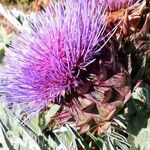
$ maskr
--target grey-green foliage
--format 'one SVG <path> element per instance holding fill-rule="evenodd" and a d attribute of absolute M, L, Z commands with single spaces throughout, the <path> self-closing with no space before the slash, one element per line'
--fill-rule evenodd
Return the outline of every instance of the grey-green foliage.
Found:
<path fill-rule="evenodd" d="M 22 28 L 21 25 L 23 21 L 24 15 L 22 12 L 16 10 L 15 8 L 11 10 L 9 10 L 5 9 L 0 3 L 0 15 L 2 15 L 5 19 L 9 20 L 9 22 L 13 25 L 11 26 L 15 26 L 13 27 L 18 29 L 19 32 Z M 0 62 L 1 64 L 5 54 L 5 50 L 8 44 L 10 44 L 12 35 L 13 35 L 13 33 L 7 34 L 6 30 L 3 26 L 3 25 L 0 24 Z"/>
<path fill-rule="evenodd" d="M 14 26 L 14 29 L 15 27 L 17 31 L 21 31 L 23 28 L 23 23 L 26 19 L 26 17 L 27 15 L 21 11 L 15 8 L 10 9 L 6 9 L 0 2 L 0 15 L 1 15 L 6 19 L 7 19 L 12 26 Z"/>
<path fill-rule="evenodd" d="M 45 134 L 43 134 L 43 130 L 47 125 L 51 117 L 53 117 L 57 112 L 59 108 L 60 107 L 56 105 L 52 105 L 51 110 L 50 108 L 46 115 L 37 115 L 32 119 L 25 125 L 22 123 L 20 121 L 6 106 L 1 104 L 0 109 L 0 132 L 1 138 L 0 144 L 4 149 L 19 150 L 34 150 L 32 149 L 39 150 L 76 150 L 80 149 L 87 150 L 91 150 L 94 144 L 96 149 L 105 150 L 116 150 L 117 147 L 118 149 L 123 150 L 127 150 L 130 146 L 128 143 L 127 138 L 116 131 L 117 131 L 115 126 L 111 126 L 108 131 L 104 134 L 96 136 L 89 132 L 86 135 L 82 136 L 73 128 L 73 124 L 62 126 L 62 127 L 50 132 L 48 136 L 45 136 Z M 121 132 L 125 132 L 125 130 L 126 126 L 120 121 L 119 117 L 115 119 L 114 120 L 114 121 L 117 127 L 119 127 Z M 15 115 L 16 113 L 16 115 L 20 113 L 20 109 L 16 109 Z"/>
<path fill-rule="evenodd" d="M 55 131 L 50 133 L 48 137 L 44 136 L 44 135 L 40 126 L 39 125 L 39 117 L 38 115 L 36 116 L 25 125 L 21 124 L 20 120 L 17 119 L 11 112 L 11 111 L 1 104 L 0 109 L 0 137 L 1 135 L 0 142 L 0 146 L 5 150 L 9 149 L 14 150 L 12 149 L 19 150 L 42 150 L 61 149 L 65 150 L 72 149 L 74 150 L 78 148 L 77 147 L 76 141 L 77 139 L 84 149 L 84 144 L 82 144 L 83 140 L 73 128 L 69 126 L 63 127 Z M 51 119 L 49 117 L 54 115 L 57 111 L 59 106 L 55 106 L 50 109 L 49 115 L 48 115 L 44 118 L 43 116 L 42 121 L 43 119 L 46 124 L 46 122 Z"/>
<path fill-rule="evenodd" d="M 128 135 L 126 131 L 126 125 L 123 120 L 125 120 L 125 119 L 122 115 L 118 115 L 120 116 L 115 117 L 112 122 L 113 122 L 112 124 L 106 132 L 101 135 L 94 136 L 93 134 L 89 133 L 88 134 L 88 135 L 91 139 L 91 141 L 95 141 L 94 142 L 100 150 L 128 150 L 130 147 L 130 145 L 127 139 L 127 135 Z"/>
<path fill-rule="evenodd" d="M 0 15 L 1 15 L 6 19 L 7 19 L 12 26 L 14 26 L 15 30 L 16 29 L 18 30 L 15 32 L 20 32 L 24 27 L 25 29 L 28 23 L 28 21 L 27 21 L 29 17 L 32 18 L 33 13 L 30 15 L 26 15 L 22 12 L 18 10 L 15 8 L 14 8 L 10 10 L 7 9 L 3 7 L 4 6 L 0 4 Z M 4 25 L 0 25 L 0 63 L 2 63 L 2 61 L 5 55 L 5 50 L 10 43 L 13 35 L 15 34 L 11 33 L 7 34 L 6 29 L 2 26 Z"/>
<path fill-rule="evenodd" d="M 136 115 L 137 116 L 132 117 L 129 123 L 128 124 L 128 131 L 130 134 L 128 138 L 128 139 L 131 144 L 131 148 L 132 150 L 136 149 L 145 150 L 149 150 L 150 148 L 150 143 L 149 145 L 150 137 L 150 110 L 142 109 L 141 108 L 141 112 L 140 110 Z"/>
<path fill-rule="evenodd" d="M 4 48 L 0 48 L 0 64 L 1 64 L 5 55 L 5 51 Z"/>
<path fill-rule="evenodd" d="M 128 119 L 128 123 L 127 130 L 129 134 L 129 135 L 128 139 L 131 145 L 131 150 L 136 150 L 134 149 L 141 150 L 150 150 L 150 142 L 149 144 L 150 138 L 150 85 L 146 84 L 142 85 L 144 86 L 138 88 L 134 93 L 133 91 L 133 99 L 134 97 L 132 111 L 135 110 L 134 114 L 129 117 Z"/>
<path fill-rule="evenodd" d="M 0 62 L 1 64 L 5 54 L 4 46 L 5 48 L 5 44 L 8 44 L 10 40 L 9 39 L 9 38 L 6 34 L 6 32 L 4 28 L 2 27 L 4 26 L 0 26 Z"/>

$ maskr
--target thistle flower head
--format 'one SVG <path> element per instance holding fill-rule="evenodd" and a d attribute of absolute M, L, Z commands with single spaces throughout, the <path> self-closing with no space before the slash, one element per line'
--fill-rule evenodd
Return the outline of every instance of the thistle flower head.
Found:
<path fill-rule="evenodd" d="M 105 17 L 101 10 L 103 8 L 98 8 L 94 0 L 87 1 L 79 0 L 68 0 L 63 3 L 57 1 L 53 6 L 49 6 L 46 10 L 37 14 L 35 18 L 30 22 L 28 27 L 21 32 L 12 43 L 6 53 L 5 62 L 5 67 L 3 73 L 3 77 L 6 76 L 7 80 L 7 85 L 3 86 L 3 90 L 6 94 L 6 100 L 9 102 L 18 102 L 24 104 L 24 111 L 33 112 L 38 111 L 45 107 L 48 103 L 53 101 L 57 96 L 62 95 L 65 91 L 78 86 L 81 81 L 75 73 L 90 62 L 93 58 L 95 51 L 95 46 L 103 37 L 103 33 L 105 25 Z"/>

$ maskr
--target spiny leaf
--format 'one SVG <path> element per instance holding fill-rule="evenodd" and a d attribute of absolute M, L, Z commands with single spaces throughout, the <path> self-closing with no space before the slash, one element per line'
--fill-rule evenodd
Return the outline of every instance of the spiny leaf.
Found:
<path fill-rule="evenodd" d="M 15 150 L 10 141 L 7 135 L 7 131 L 8 131 L 5 127 L 1 121 L 0 123 L 0 127 L 2 130 L 3 136 L 7 145 L 9 150 Z"/>
<path fill-rule="evenodd" d="M 73 133 L 76 138 L 76 139 L 79 143 L 82 148 L 88 150 L 90 150 L 88 145 L 84 140 L 72 127 L 68 125 L 66 125 L 67 129 Z"/>

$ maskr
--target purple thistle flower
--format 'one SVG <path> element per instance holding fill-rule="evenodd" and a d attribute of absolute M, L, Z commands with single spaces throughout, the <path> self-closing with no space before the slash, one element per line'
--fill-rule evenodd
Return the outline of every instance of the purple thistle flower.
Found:
<path fill-rule="evenodd" d="M 62 95 L 65 91 L 78 86 L 81 81 L 77 75 L 73 75 L 75 71 L 80 69 L 87 65 L 93 59 L 95 52 L 95 45 L 103 38 L 103 34 L 105 27 L 105 16 L 101 6 L 99 9 L 94 0 L 87 1 L 79 0 L 68 0 L 64 3 L 58 2 L 53 5 L 54 6 L 49 6 L 46 10 L 37 14 L 35 18 L 29 23 L 28 27 L 21 32 L 14 40 L 10 47 L 6 52 L 5 62 L 4 60 L 5 66 L 3 72 L 3 77 L 5 76 L 7 80 L 7 84 L 5 86 L 3 85 L 2 92 L 6 92 L 6 101 L 11 103 L 14 102 L 21 103 L 24 107 L 24 112 L 34 112 L 39 111 L 46 106 L 49 102 L 53 102 L 57 96 Z"/>

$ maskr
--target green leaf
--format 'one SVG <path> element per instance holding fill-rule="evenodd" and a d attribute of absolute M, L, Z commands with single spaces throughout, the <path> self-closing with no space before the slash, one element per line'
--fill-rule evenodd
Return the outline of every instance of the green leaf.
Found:
<path fill-rule="evenodd" d="M 150 143 L 149 145 L 150 137 L 150 110 L 145 107 L 142 108 L 142 109 L 138 111 L 136 115 L 131 117 L 130 118 L 128 122 L 128 126 L 127 129 L 130 134 L 129 135 L 128 140 L 132 146 L 131 147 L 132 150 L 134 150 L 134 148 L 142 150 L 144 149 L 145 150 L 149 150 L 150 148 Z"/>
<path fill-rule="evenodd" d="M 145 128 L 141 129 L 141 130 L 135 139 L 135 146 L 140 149 L 143 150 L 150 150 L 150 142 L 149 144 L 150 140 L 150 126 L 149 128 Z"/>
<path fill-rule="evenodd" d="M 5 127 L 1 121 L 0 123 L 0 127 L 3 134 L 3 138 L 4 138 L 7 146 L 9 150 L 15 150 L 8 137 L 7 132 L 8 131 Z"/>
<path fill-rule="evenodd" d="M 67 125 L 66 126 L 69 131 L 71 131 L 71 132 L 75 137 L 80 146 L 84 149 L 89 150 L 90 150 L 89 146 L 84 140 L 77 132 L 77 131 L 74 130 L 71 126 Z"/>
<path fill-rule="evenodd" d="M 145 69 L 147 57 L 145 54 L 143 57 L 142 63 L 140 65 L 139 71 L 134 79 L 135 80 L 139 80 L 143 77 Z"/>

